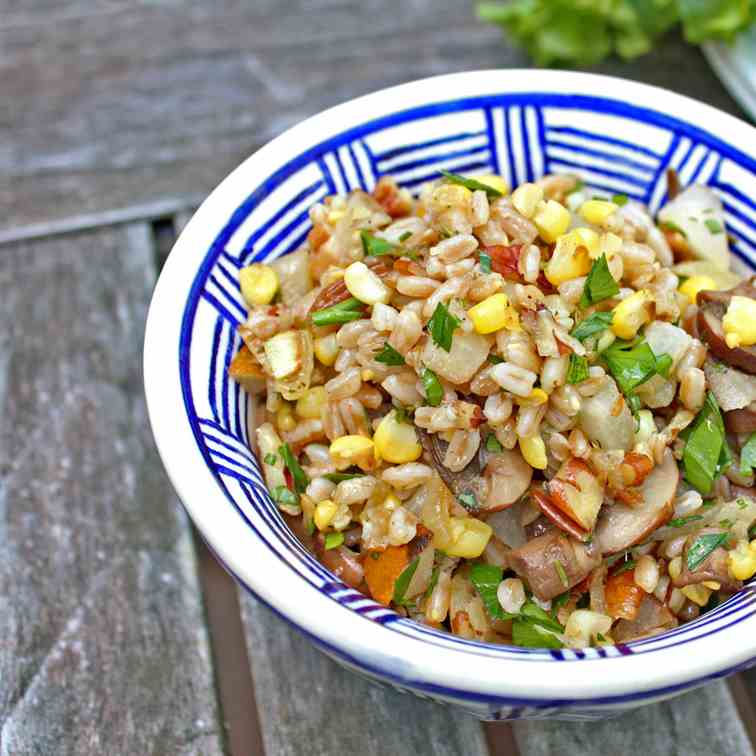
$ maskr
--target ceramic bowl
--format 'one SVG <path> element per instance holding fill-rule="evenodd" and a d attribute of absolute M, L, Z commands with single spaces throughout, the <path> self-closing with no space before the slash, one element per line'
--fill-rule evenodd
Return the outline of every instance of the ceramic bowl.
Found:
<path fill-rule="evenodd" d="M 383 90 L 332 108 L 290 129 L 246 160 L 214 190 L 184 229 L 160 276 L 149 313 L 145 349 L 145 385 L 153 430 L 165 467 L 185 507 L 208 543 L 238 582 L 342 665 L 396 688 L 456 705 L 484 719 L 536 717 L 595 718 L 670 696 L 756 663 L 756 594 L 749 587 L 700 619 L 659 636 L 615 646 L 580 650 L 537 650 L 472 642 L 409 621 L 340 582 L 299 545 L 267 493 L 248 443 L 252 431 L 248 398 L 225 372 L 240 343 L 235 326 L 246 317 L 237 281 L 240 268 L 254 260 L 270 260 L 301 246 L 310 228 L 307 208 L 330 194 L 371 187 L 387 173 L 412 190 L 444 169 L 465 174 L 498 172 L 513 186 L 548 172 L 574 172 L 599 193 L 624 193 L 657 209 L 666 199 L 666 168 L 676 168 L 683 185 L 701 181 L 713 187 L 724 203 L 733 253 L 748 266 L 756 257 L 756 161 L 750 156 L 756 143 L 756 129 L 706 105 L 667 91 L 618 79 L 556 71 L 500 70 L 442 76 Z"/>

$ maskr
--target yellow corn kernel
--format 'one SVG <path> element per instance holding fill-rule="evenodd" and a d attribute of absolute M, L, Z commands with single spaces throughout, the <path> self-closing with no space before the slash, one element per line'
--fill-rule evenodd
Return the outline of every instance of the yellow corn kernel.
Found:
<path fill-rule="evenodd" d="M 416 430 L 413 424 L 406 422 L 400 422 L 397 418 L 396 413 L 393 409 L 381 421 L 375 431 L 374 436 L 376 457 L 395 464 L 403 464 L 417 460 L 422 455 L 422 448 L 418 441 Z"/>
<path fill-rule="evenodd" d="M 756 344 L 756 300 L 742 296 L 733 296 L 722 320 L 726 343 L 729 348 L 734 348 L 744 346 L 751 346 Z"/>
<path fill-rule="evenodd" d="M 579 210 L 579 214 L 589 223 L 600 226 L 618 209 L 618 205 L 609 201 L 591 199 L 583 203 Z"/>
<path fill-rule="evenodd" d="M 539 406 L 546 403 L 549 397 L 547 393 L 541 388 L 534 388 L 527 397 L 514 397 L 516 402 L 521 406 L 525 406 L 530 407 Z"/>
<path fill-rule="evenodd" d="M 515 309 L 511 306 L 510 301 L 506 294 L 498 293 L 487 298 L 470 309 L 468 314 L 476 331 L 481 334 L 489 334 L 504 328 L 511 330 L 520 330 L 519 316 Z"/>
<path fill-rule="evenodd" d="M 546 266 L 545 271 L 546 279 L 555 286 L 588 273 L 592 267 L 591 256 L 592 251 L 597 252 L 599 248 L 599 236 L 591 229 L 579 228 L 561 236 L 557 239 L 553 254 Z"/>
<path fill-rule="evenodd" d="M 387 511 L 392 512 L 401 506 L 401 502 L 397 496 L 394 493 L 387 495 L 383 502 L 383 506 Z"/>
<path fill-rule="evenodd" d="M 699 584 L 685 586 L 680 589 L 683 595 L 691 601 L 701 607 L 706 606 L 711 596 L 712 591 L 700 584 Z"/>
<path fill-rule="evenodd" d="M 524 183 L 514 190 L 511 198 L 513 206 L 519 213 L 527 218 L 531 218 L 534 214 L 538 205 L 543 199 L 543 191 L 541 187 L 532 183 Z"/>
<path fill-rule="evenodd" d="M 349 265 L 344 272 L 344 282 L 350 294 L 359 300 L 369 305 L 380 303 L 386 304 L 390 300 L 391 291 L 383 282 L 380 277 L 362 262 L 358 261 Z"/>
<path fill-rule="evenodd" d="M 472 192 L 465 187 L 457 184 L 442 184 L 433 191 L 430 202 L 431 208 L 434 212 L 440 213 L 457 206 L 468 207 L 472 198 Z"/>
<path fill-rule="evenodd" d="M 532 219 L 538 230 L 541 237 L 547 242 L 552 243 L 556 241 L 558 237 L 565 233 L 570 225 L 571 217 L 569 212 L 565 207 L 555 200 L 549 200 L 539 204 Z"/>
<path fill-rule="evenodd" d="M 325 366 L 333 366 L 338 356 L 340 350 L 337 341 L 336 333 L 332 333 L 320 338 L 315 339 L 313 347 L 316 358 Z"/>
<path fill-rule="evenodd" d="M 518 436 L 519 447 L 525 461 L 535 469 L 546 469 L 547 465 L 547 459 L 545 443 L 540 435 L 525 437 Z"/>
<path fill-rule="evenodd" d="M 717 581 L 709 580 L 711 581 L 703 581 L 703 585 L 713 591 L 717 591 L 721 589 L 721 584 Z"/>
<path fill-rule="evenodd" d="M 452 517 L 450 521 L 451 543 L 445 550 L 448 555 L 463 558 L 476 558 L 482 554 L 493 532 L 491 526 L 480 520 L 470 517 Z"/>
<path fill-rule="evenodd" d="M 728 564 L 729 570 L 735 579 L 740 580 L 746 580 L 751 578 L 756 572 L 756 550 L 745 541 L 742 541 L 738 543 L 736 548 L 728 552 Z"/>
<path fill-rule="evenodd" d="M 361 376 L 362 380 L 366 382 L 374 379 L 375 375 L 374 371 L 370 369 L 361 369 Z"/>
<path fill-rule="evenodd" d="M 345 214 L 345 210 L 341 209 L 336 209 L 338 210 L 333 210 L 329 212 L 327 218 L 328 222 L 332 225 L 336 224 Z"/>
<path fill-rule="evenodd" d="M 318 530 L 323 531 L 328 528 L 336 514 L 339 506 L 331 500 L 326 499 L 317 504 L 314 511 L 313 520 Z"/>
<path fill-rule="evenodd" d="M 641 290 L 634 293 L 620 302 L 614 309 L 611 328 L 613 332 L 617 337 L 628 340 L 633 339 L 640 328 L 651 319 L 651 306 L 652 298 L 649 292 L 645 290 Z"/>
<path fill-rule="evenodd" d="M 493 174 L 482 174 L 480 175 L 475 175 L 470 177 L 474 180 L 498 191 L 503 195 L 507 195 L 509 188 L 504 178 L 499 175 Z"/>
<path fill-rule="evenodd" d="M 698 293 L 703 290 L 715 290 L 718 288 L 713 278 L 707 275 L 697 275 L 689 278 L 679 287 L 679 291 L 687 297 L 691 303 L 695 303 Z"/>
<path fill-rule="evenodd" d="M 344 469 L 354 464 L 359 465 L 363 470 L 372 468 L 375 446 L 373 440 L 360 435 L 347 435 L 335 439 L 331 444 L 329 451 L 331 459 L 339 469 Z"/>
<path fill-rule="evenodd" d="M 296 427 L 296 419 L 294 418 L 291 405 L 287 402 L 283 402 L 276 413 L 276 424 L 279 431 L 288 432 L 292 430 Z"/>
<path fill-rule="evenodd" d="M 682 559 L 679 555 L 670 561 L 668 566 L 668 570 L 670 577 L 674 580 L 678 579 L 682 571 Z"/>
<path fill-rule="evenodd" d="M 321 412 L 327 401 L 327 394 L 324 386 L 316 386 L 309 389 L 297 400 L 296 407 L 296 412 L 300 417 L 308 419 L 316 419 L 321 417 Z"/>
<path fill-rule="evenodd" d="M 254 263 L 241 269 L 239 278 L 242 295 L 248 306 L 269 304 L 273 299 L 279 287 L 279 280 L 277 272 L 270 266 L 259 263 Z"/>

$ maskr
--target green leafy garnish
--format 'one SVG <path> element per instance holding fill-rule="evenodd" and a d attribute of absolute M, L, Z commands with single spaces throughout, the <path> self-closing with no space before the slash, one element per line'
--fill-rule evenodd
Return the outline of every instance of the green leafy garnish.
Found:
<path fill-rule="evenodd" d="M 693 572 L 700 566 L 713 551 L 724 543 L 728 538 L 728 533 L 706 533 L 698 536 L 693 542 L 689 548 L 687 554 L 687 566 L 689 571 Z"/>
<path fill-rule="evenodd" d="M 631 394 L 634 389 L 652 377 L 657 371 L 657 360 L 649 345 L 645 341 L 637 342 L 630 342 L 617 340 L 600 355 L 606 362 L 609 370 L 617 382 L 622 392 L 627 396 Z"/>
<path fill-rule="evenodd" d="M 679 234 L 685 238 L 687 238 L 686 234 L 678 225 L 673 222 L 669 221 L 662 221 L 659 225 L 664 229 Z"/>
<path fill-rule="evenodd" d="M 569 581 L 563 565 L 559 560 L 554 560 L 554 567 L 556 571 L 561 583 L 564 585 L 565 589 L 569 588 Z"/>
<path fill-rule="evenodd" d="M 566 591 L 553 599 L 552 600 L 552 616 L 556 616 L 557 610 L 563 606 L 569 601 L 570 597 L 570 592 Z"/>
<path fill-rule="evenodd" d="M 405 231 L 407 232 L 402 233 L 399 238 L 399 242 L 403 243 L 411 237 L 413 232 L 409 231 Z"/>
<path fill-rule="evenodd" d="M 424 594 L 425 598 L 429 598 L 437 584 L 440 572 L 440 566 L 434 567 L 429 585 Z"/>
<path fill-rule="evenodd" d="M 557 637 L 547 630 L 537 624 L 518 618 L 513 621 L 512 626 L 512 640 L 514 644 L 522 647 L 559 649 L 563 648 L 563 644 Z"/>
<path fill-rule="evenodd" d="M 488 357 L 488 362 L 495 365 L 504 362 L 503 358 L 495 354 L 489 354 Z"/>
<path fill-rule="evenodd" d="M 612 202 L 620 206 L 624 206 L 628 201 L 627 195 L 623 194 L 616 194 L 612 196 Z"/>
<path fill-rule="evenodd" d="M 444 393 L 442 385 L 434 372 L 427 368 L 423 368 L 421 372 L 421 378 L 425 393 L 427 403 L 431 406 L 439 406 L 443 398 Z"/>
<path fill-rule="evenodd" d="M 589 377 L 587 358 L 573 353 L 570 355 L 569 366 L 567 376 L 567 382 L 570 384 L 577 384 L 583 382 Z"/>
<path fill-rule="evenodd" d="M 580 322 L 573 330 L 571 335 L 581 341 L 585 341 L 588 338 L 604 331 L 611 326 L 613 314 L 610 310 L 609 312 L 597 312 L 593 313 L 587 318 Z"/>
<path fill-rule="evenodd" d="M 669 378 L 669 372 L 672 365 L 672 359 L 668 354 L 664 354 L 656 358 L 656 372 L 660 375 L 665 378 Z"/>
<path fill-rule="evenodd" d="M 271 465 L 271 466 L 276 464 L 278 459 L 276 455 L 271 453 L 264 455 L 264 462 L 269 465 Z"/>
<path fill-rule="evenodd" d="M 717 235 L 723 233 L 724 230 L 720 222 L 712 218 L 704 219 L 704 224 L 707 228 L 713 235 Z"/>
<path fill-rule="evenodd" d="M 753 433 L 743 447 L 740 454 L 740 471 L 741 475 L 746 476 L 750 475 L 756 465 L 756 433 Z"/>
<path fill-rule="evenodd" d="M 462 176 L 442 169 L 440 173 L 451 183 L 463 186 L 471 191 L 476 191 L 480 190 L 485 191 L 489 197 L 501 197 L 502 193 L 493 187 L 473 179 Z"/>
<path fill-rule="evenodd" d="M 284 485 L 279 485 L 274 488 L 272 492 L 272 498 L 277 503 L 289 506 L 299 507 L 300 504 L 298 495 L 294 492 Z"/>
<path fill-rule="evenodd" d="M 326 534 L 325 539 L 325 549 L 328 550 L 336 548 L 340 546 L 344 543 L 344 534 L 341 532 L 331 532 Z"/>
<path fill-rule="evenodd" d="M 491 268 L 492 262 L 491 256 L 485 253 L 481 253 L 479 257 L 479 261 L 481 269 L 485 273 L 491 273 L 492 267 Z"/>
<path fill-rule="evenodd" d="M 329 473 L 321 476 L 334 483 L 339 483 L 347 480 L 351 480 L 359 477 L 363 477 L 365 473 L 360 472 L 358 473 L 346 473 L 343 472 L 339 473 Z"/>
<path fill-rule="evenodd" d="M 719 521 L 719 526 L 726 529 L 730 529 L 734 525 L 734 521 L 726 518 Z"/>
<path fill-rule="evenodd" d="M 364 304 L 353 297 L 327 308 L 313 312 L 311 316 L 312 323 L 317 326 L 322 326 L 347 323 L 362 318 Z"/>
<path fill-rule="evenodd" d="M 470 579 L 481 598 L 489 614 L 493 618 L 501 619 L 510 618 L 515 615 L 509 615 L 505 613 L 497 598 L 497 589 L 503 578 L 503 571 L 501 567 L 494 565 L 479 563 L 472 564 L 470 575 Z"/>
<path fill-rule="evenodd" d="M 368 232 L 363 230 L 360 235 L 364 253 L 366 257 L 373 256 L 395 255 L 400 254 L 400 250 L 398 250 L 397 246 L 383 239 L 374 236 Z"/>
<path fill-rule="evenodd" d="M 312 518 L 305 518 L 304 523 L 305 529 L 308 534 L 313 535 L 315 531 L 315 526 L 314 522 Z"/>
<path fill-rule="evenodd" d="M 523 618 L 548 629 L 561 633 L 565 631 L 562 625 L 547 612 L 539 606 L 534 601 L 530 600 L 523 605 L 520 613 Z"/>
<path fill-rule="evenodd" d="M 597 633 L 596 636 L 596 640 L 603 643 L 607 641 L 606 637 L 601 633 Z"/>
<path fill-rule="evenodd" d="M 394 585 L 393 602 L 400 606 L 406 605 L 405 598 L 406 592 L 418 566 L 420 557 L 416 557 L 402 572 L 396 580 Z"/>
<path fill-rule="evenodd" d="M 491 433 L 486 437 L 485 447 L 487 451 L 494 453 L 502 453 L 504 448 L 493 433 Z"/>
<path fill-rule="evenodd" d="M 580 307 L 585 308 L 614 296 L 619 292 L 619 286 L 616 280 L 612 276 L 609 270 L 606 256 L 602 255 L 599 259 L 594 262 L 588 274 L 580 302 Z"/>
<path fill-rule="evenodd" d="M 391 366 L 400 366 L 406 364 L 403 356 L 395 349 L 386 342 L 383 349 L 374 359 L 378 362 Z"/>
<path fill-rule="evenodd" d="M 472 513 L 479 512 L 480 508 L 477 498 L 474 493 L 469 490 L 458 495 L 458 500 L 466 510 Z"/>
<path fill-rule="evenodd" d="M 635 568 L 636 563 L 634 559 L 630 558 L 632 559 L 627 560 L 614 571 L 613 575 L 618 575 Z"/>
<path fill-rule="evenodd" d="M 692 426 L 682 435 L 686 441 L 683 453 L 683 464 L 686 480 L 703 494 L 708 494 L 711 490 L 714 482 L 721 474 L 730 452 L 726 442 L 724 425 L 719 408 L 713 393 L 709 391 L 703 407 L 698 414 Z"/>
<path fill-rule="evenodd" d="M 309 481 L 306 475 L 300 466 L 296 458 L 289 447 L 288 443 L 284 443 L 278 450 L 285 464 L 292 476 L 294 487 L 297 493 L 303 493 L 306 489 Z"/>
<path fill-rule="evenodd" d="M 460 321 L 457 318 L 450 314 L 446 306 L 440 301 L 427 325 L 429 331 L 434 342 L 444 350 L 450 352 L 451 348 L 453 332 L 460 325 Z"/>
<path fill-rule="evenodd" d="M 702 520 L 704 519 L 702 515 L 696 515 L 691 515 L 675 518 L 669 521 L 668 526 L 675 528 L 683 527 L 691 522 Z"/>

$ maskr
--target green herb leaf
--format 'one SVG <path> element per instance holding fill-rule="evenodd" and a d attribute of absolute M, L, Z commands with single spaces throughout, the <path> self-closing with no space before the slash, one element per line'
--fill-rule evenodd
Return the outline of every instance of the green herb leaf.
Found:
<path fill-rule="evenodd" d="M 469 490 L 458 495 L 458 500 L 466 510 L 472 513 L 479 512 L 480 508 L 477 498 L 474 493 Z"/>
<path fill-rule="evenodd" d="M 609 270 L 606 256 L 602 255 L 599 259 L 594 262 L 588 274 L 580 302 L 580 307 L 585 308 L 616 295 L 619 291 L 619 286 L 616 280 L 612 276 Z"/>
<path fill-rule="evenodd" d="M 668 523 L 669 527 L 677 528 L 682 527 L 692 522 L 702 520 L 704 519 L 702 515 L 690 515 L 672 519 Z"/>
<path fill-rule="evenodd" d="M 563 647 L 562 642 L 554 635 L 547 630 L 540 626 L 522 619 L 515 619 L 512 624 L 512 639 L 514 644 L 522 647 L 559 649 Z"/>
<path fill-rule="evenodd" d="M 724 230 L 720 222 L 712 218 L 704 219 L 704 224 L 707 228 L 713 235 L 723 234 Z"/>
<path fill-rule="evenodd" d="M 709 533 L 698 536 L 693 542 L 689 548 L 687 554 L 687 566 L 689 571 L 693 572 L 700 566 L 713 551 L 727 541 L 729 535 L 726 533 Z"/>
<path fill-rule="evenodd" d="M 669 378 L 669 372 L 672 365 L 672 359 L 668 354 L 664 354 L 656 358 L 656 372 L 660 375 L 665 378 Z"/>
<path fill-rule="evenodd" d="M 502 567 L 478 562 L 472 565 L 470 572 L 470 579 L 481 598 L 490 616 L 499 619 L 510 618 L 515 615 L 507 615 L 502 608 L 498 601 L 497 594 L 498 586 L 502 582 L 503 574 Z"/>
<path fill-rule="evenodd" d="M 552 615 L 556 620 L 556 614 L 557 610 L 566 604 L 569 600 L 571 595 L 569 590 L 563 593 L 552 599 Z"/>
<path fill-rule="evenodd" d="M 756 465 L 756 433 L 753 433 L 743 447 L 740 454 L 740 471 L 741 475 L 746 476 L 750 475 Z"/>
<path fill-rule="evenodd" d="M 617 340 L 600 355 L 606 362 L 609 370 L 617 382 L 622 392 L 627 396 L 637 387 L 652 377 L 657 371 L 657 362 L 654 354 L 650 347 L 645 341 L 637 342 L 629 342 Z"/>
<path fill-rule="evenodd" d="M 363 230 L 360 235 L 364 253 L 366 257 L 373 256 L 398 255 L 402 253 L 397 246 L 383 239 L 374 236 L 368 232 Z"/>
<path fill-rule="evenodd" d="M 523 606 L 520 613 L 522 617 L 533 623 L 538 624 L 546 628 L 561 633 L 565 631 L 562 625 L 557 621 L 547 612 L 530 599 Z"/>
<path fill-rule="evenodd" d="M 403 356 L 395 349 L 386 342 L 383 349 L 380 354 L 376 355 L 374 359 L 378 362 L 391 366 L 398 366 L 406 364 Z"/>
<path fill-rule="evenodd" d="M 635 568 L 636 562 L 632 558 L 622 563 L 614 572 L 613 575 L 618 575 Z"/>
<path fill-rule="evenodd" d="M 719 526 L 726 529 L 730 529 L 734 525 L 734 521 L 726 518 L 719 521 Z"/>
<path fill-rule="evenodd" d="M 310 535 L 313 535 L 315 531 L 315 526 L 314 522 L 312 518 L 305 518 L 304 524 L 306 532 Z"/>
<path fill-rule="evenodd" d="M 624 206 L 628 201 L 627 195 L 623 194 L 616 194 L 612 196 L 612 202 L 620 206 Z"/>
<path fill-rule="evenodd" d="M 402 572 L 396 580 L 394 588 L 393 599 L 394 603 L 400 606 L 405 605 L 405 595 L 411 581 L 419 564 L 419 557 L 416 557 Z"/>
<path fill-rule="evenodd" d="M 340 473 L 329 473 L 321 476 L 334 483 L 339 483 L 347 480 L 351 480 L 356 478 L 363 477 L 365 473 L 360 472 L 358 473 Z"/>
<path fill-rule="evenodd" d="M 556 571 L 561 583 L 564 585 L 565 589 L 569 589 L 569 581 L 563 565 L 559 560 L 554 560 L 554 567 Z"/>
<path fill-rule="evenodd" d="M 714 481 L 721 473 L 721 469 L 729 453 L 725 440 L 724 424 L 715 398 L 712 392 L 708 392 L 704 405 L 685 437 L 686 442 L 683 453 L 683 465 L 687 481 L 702 493 L 707 495 L 711 490 Z"/>
<path fill-rule="evenodd" d="M 439 406 L 443 398 L 444 393 L 442 385 L 434 372 L 427 368 L 423 368 L 421 372 L 421 378 L 425 393 L 427 403 L 431 406 Z"/>
<path fill-rule="evenodd" d="M 325 535 L 325 549 L 328 550 L 336 548 L 340 546 L 344 543 L 344 534 L 341 532 L 330 532 Z"/>
<path fill-rule="evenodd" d="M 503 447 L 494 434 L 490 433 L 486 439 L 485 446 L 486 450 L 492 453 L 499 453 L 503 452 Z"/>
<path fill-rule="evenodd" d="M 457 318 L 450 314 L 446 306 L 440 301 L 427 325 L 429 331 L 434 342 L 444 350 L 450 352 L 451 348 L 453 332 L 460 325 L 460 321 Z"/>
<path fill-rule="evenodd" d="M 492 267 L 492 261 L 491 256 L 485 253 L 481 252 L 479 257 L 479 261 L 481 269 L 485 273 L 491 273 Z"/>
<path fill-rule="evenodd" d="M 687 238 L 686 234 L 678 225 L 673 222 L 669 221 L 662 221 L 659 225 L 664 229 L 680 234 L 683 238 Z"/>
<path fill-rule="evenodd" d="M 570 384 L 577 384 L 586 380 L 589 376 L 588 367 L 589 369 L 587 358 L 573 353 L 570 356 L 567 378 L 567 382 Z"/>
<path fill-rule="evenodd" d="M 489 354 L 488 358 L 488 362 L 495 365 L 504 362 L 503 358 L 495 354 Z"/>
<path fill-rule="evenodd" d="M 272 466 L 276 464 L 278 460 L 277 456 L 274 454 L 270 453 L 265 455 L 264 460 L 265 463 Z"/>
<path fill-rule="evenodd" d="M 413 232 L 409 231 L 405 231 L 407 232 L 402 233 L 399 238 L 399 242 L 403 243 L 411 237 Z"/>
<path fill-rule="evenodd" d="M 462 176 L 442 169 L 440 173 L 451 183 L 460 185 L 465 187 L 471 191 L 483 190 L 490 197 L 499 197 L 503 196 L 501 192 L 493 187 L 473 179 Z"/>
<path fill-rule="evenodd" d="M 284 485 L 279 485 L 274 488 L 272 492 L 272 497 L 275 502 L 281 504 L 298 507 L 300 505 L 299 496 Z"/>
<path fill-rule="evenodd" d="M 432 573 L 430 582 L 428 587 L 424 595 L 426 599 L 429 598 L 436 586 L 437 585 L 440 572 L 440 566 L 435 566 Z"/>
<path fill-rule="evenodd" d="M 581 341 L 584 341 L 591 336 L 601 333 L 611 326 L 613 314 L 610 310 L 609 312 L 597 312 L 593 313 L 587 318 L 580 322 L 573 330 L 571 335 Z"/>
<path fill-rule="evenodd" d="M 288 443 L 284 443 L 278 450 L 278 452 L 292 476 L 296 493 L 304 493 L 309 482 L 308 478 L 300 466 L 296 458 L 289 447 Z"/>
<path fill-rule="evenodd" d="M 597 633 L 596 636 L 596 640 L 603 643 L 607 641 L 606 637 L 601 633 Z"/>
<path fill-rule="evenodd" d="M 349 299 L 327 308 L 316 311 L 311 314 L 312 323 L 317 326 L 347 323 L 362 318 L 364 304 L 355 298 L 349 298 Z"/>

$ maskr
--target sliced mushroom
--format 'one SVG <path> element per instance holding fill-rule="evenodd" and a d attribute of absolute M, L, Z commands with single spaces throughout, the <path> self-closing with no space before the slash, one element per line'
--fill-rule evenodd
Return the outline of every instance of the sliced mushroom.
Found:
<path fill-rule="evenodd" d="M 581 582 L 601 561 L 601 554 L 595 543 L 582 544 L 556 529 L 530 541 L 521 547 L 512 551 L 509 556 L 510 565 L 517 574 L 526 581 L 534 594 L 541 600 L 549 600 Z M 563 581 L 565 576 L 567 580 L 567 586 Z"/>
<path fill-rule="evenodd" d="M 687 555 L 694 542 L 702 535 L 723 533 L 723 529 L 713 528 L 705 528 L 689 536 L 685 544 L 682 562 L 683 568 L 678 578 L 673 581 L 675 586 L 682 587 L 701 583 L 705 581 L 715 581 L 719 583 L 723 591 L 734 592 L 742 588 L 742 582 L 734 579 L 729 573 L 728 564 L 728 555 L 726 550 L 720 546 L 712 551 L 700 565 L 693 571 L 689 570 Z"/>
<path fill-rule="evenodd" d="M 725 413 L 724 418 L 727 429 L 733 433 L 752 433 L 756 431 L 756 402 L 752 402 L 747 408 L 733 410 Z"/>
<path fill-rule="evenodd" d="M 704 364 L 704 371 L 708 385 L 714 394 L 720 408 L 725 412 L 747 408 L 751 403 L 756 402 L 756 377 L 721 362 L 708 358 Z"/>
<path fill-rule="evenodd" d="M 626 549 L 641 542 L 657 528 L 665 524 L 672 516 L 674 508 L 673 503 L 679 478 L 679 471 L 675 460 L 671 452 L 667 449 L 662 463 L 651 472 L 640 487 L 640 501 L 633 507 L 618 503 L 611 506 L 604 506 L 595 529 L 595 538 L 603 554 L 612 554 Z"/>
<path fill-rule="evenodd" d="M 484 463 L 483 448 L 478 452 L 464 469 L 459 472 L 452 472 L 443 463 L 448 444 L 441 439 L 435 434 L 429 433 L 422 428 L 416 427 L 421 444 L 430 457 L 430 462 L 446 485 L 455 496 L 469 492 L 474 494 L 478 502 L 485 501 L 487 494 L 485 483 L 482 473 Z"/>
<path fill-rule="evenodd" d="M 722 320 L 733 296 L 742 296 L 756 299 L 756 275 L 730 290 L 726 291 L 701 291 L 696 299 L 699 306 L 697 322 L 700 335 L 707 343 L 712 351 L 719 359 L 736 368 L 740 368 L 750 374 L 756 374 L 756 345 L 748 347 L 729 348 L 726 343 Z"/>

